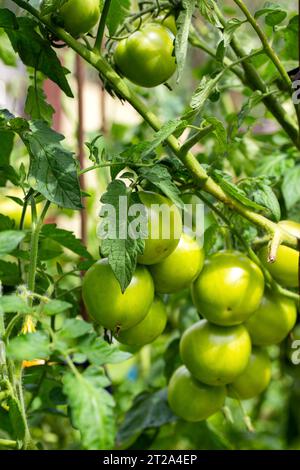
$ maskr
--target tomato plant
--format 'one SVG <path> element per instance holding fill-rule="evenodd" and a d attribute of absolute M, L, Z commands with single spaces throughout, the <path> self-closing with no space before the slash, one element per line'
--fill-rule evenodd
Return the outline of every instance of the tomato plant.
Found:
<path fill-rule="evenodd" d="M 296 0 L 283 0 L 279 3 L 242 0 L 221 3 L 214 0 L 155 0 L 132 2 L 125 0 L 46 0 L 40 1 L 0 0 L 0 450 L 145 450 L 260 449 L 298 449 L 300 444 L 299 381 L 299 308 L 300 168 L 299 47 L 299 19 Z"/>

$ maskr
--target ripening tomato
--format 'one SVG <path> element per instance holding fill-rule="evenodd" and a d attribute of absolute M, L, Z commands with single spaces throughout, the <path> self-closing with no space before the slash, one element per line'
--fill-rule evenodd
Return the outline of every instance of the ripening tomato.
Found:
<path fill-rule="evenodd" d="M 130 346 L 137 346 L 141 347 L 152 342 L 159 336 L 163 333 L 167 322 L 167 315 L 165 305 L 159 297 L 156 297 L 153 302 L 147 314 L 143 320 L 136 325 L 124 331 L 121 331 L 120 334 L 115 337 L 120 342 L 126 344 Z"/>
<path fill-rule="evenodd" d="M 138 266 L 129 285 L 123 294 L 120 286 L 106 258 L 94 264 L 86 273 L 83 280 L 82 291 L 84 303 L 91 318 L 103 327 L 112 331 L 113 333 L 131 328 L 144 319 L 154 299 L 154 287 L 152 278 L 148 270 L 142 266 Z"/>
<path fill-rule="evenodd" d="M 252 343 L 259 346 L 265 346 L 280 343 L 285 338 L 295 325 L 297 316 L 297 311 L 295 303 L 293 300 L 284 296 L 270 291 L 266 291 L 259 307 L 252 317 L 251 316 L 245 324 L 251 336 Z"/>
<path fill-rule="evenodd" d="M 226 394 L 225 387 L 213 387 L 200 382 L 193 377 L 185 366 L 181 366 L 173 374 L 168 385 L 168 400 L 170 407 L 175 414 L 187 421 L 195 422 L 204 420 L 221 409 L 224 404 Z"/>
<path fill-rule="evenodd" d="M 228 386 L 228 394 L 230 397 L 243 400 L 252 398 L 263 392 L 269 385 L 271 378 L 271 362 L 267 353 L 265 350 L 256 347 L 252 349 L 251 355 L 247 366 L 243 373 L 237 377 L 233 383 Z"/>
<path fill-rule="evenodd" d="M 138 256 L 138 262 L 146 265 L 150 265 L 158 263 L 164 259 L 172 253 L 178 245 L 182 232 L 182 223 L 180 211 L 177 208 L 168 198 L 159 194 L 152 192 L 140 191 L 138 194 L 141 202 L 146 210 L 146 213 L 148 221 L 148 234 L 145 240 L 145 245 L 143 254 Z"/>
<path fill-rule="evenodd" d="M 259 257 L 276 281 L 287 287 L 297 287 L 299 283 L 299 252 L 292 248 L 281 244 L 278 249 L 275 262 L 271 263 L 268 262 L 268 247 L 265 246 L 259 250 Z M 277 223 L 280 227 L 290 234 L 300 239 L 300 224 L 296 222 L 288 220 L 284 220 Z"/>
<path fill-rule="evenodd" d="M 135 84 L 145 87 L 154 87 L 167 81 L 174 73 L 176 69 L 176 64 L 174 54 L 174 35 L 168 28 L 156 23 L 147 23 L 138 30 L 133 33 L 127 38 L 120 41 L 115 49 L 114 58 L 116 65 L 123 75 Z"/>
<path fill-rule="evenodd" d="M 63 21 L 64 27 L 72 36 L 77 37 L 83 34 L 87 33 L 95 26 L 99 19 L 100 15 L 100 4 L 99 0 L 68 0 L 59 10 L 59 14 Z"/>
<path fill-rule="evenodd" d="M 185 331 L 181 339 L 180 346 L 180 352 L 182 360 L 193 376 L 202 382 L 213 386 L 224 385 L 233 382 L 245 369 L 249 361 L 251 350 L 251 344 L 250 337 L 245 327 L 242 325 L 227 327 L 223 327 L 212 324 L 205 320 L 201 320 L 193 325 Z"/>
<path fill-rule="evenodd" d="M 262 298 L 264 289 L 264 279 L 260 268 L 245 255 L 241 253 L 233 251 L 222 251 L 213 255 L 206 260 L 204 267 L 199 276 L 194 283 L 192 289 L 192 295 L 194 303 L 200 314 L 213 323 L 224 326 L 230 326 L 240 324 L 250 317 L 258 307 Z"/>
<path fill-rule="evenodd" d="M 179 242 L 176 248 L 169 256 L 159 263 L 151 266 L 150 271 L 154 280 L 155 288 L 158 293 L 173 293 L 189 287 L 191 284 L 199 274 L 203 266 L 204 260 L 204 251 L 197 242 L 188 233 L 183 233 Z"/>

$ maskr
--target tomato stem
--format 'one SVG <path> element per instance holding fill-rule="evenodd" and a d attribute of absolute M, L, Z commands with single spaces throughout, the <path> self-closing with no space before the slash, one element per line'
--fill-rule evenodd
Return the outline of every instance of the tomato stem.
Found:
<path fill-rule="evenodd" d="M 96 52 L 100 52 L 103 40 L 107 16 L 110 8 L 111 2 L 111 0 L 105 0 L 100 20 L 96 38 L 94 49 Z"/>

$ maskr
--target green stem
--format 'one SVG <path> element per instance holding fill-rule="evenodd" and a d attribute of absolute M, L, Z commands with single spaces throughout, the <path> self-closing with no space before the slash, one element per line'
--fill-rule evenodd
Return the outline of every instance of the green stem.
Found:
<path fill-rule="evenodd" d="M 34 446 L 31 436 L 28 424 L 25 405 L 24 397 L 24 393 L 22 383 L 22 372 L 21 374 L 18 383 L 18 394 L 19 402 L 21 407 L 21 411 L 25 428 L 25 434 L 23 442 L 23 447 L 25 450 L 33 448 Z"/>
<path fill-rule="evenodd" d="M 38 221 L 36 219 L 36 214 L 35 203 L 32 198 L 32 230 L 30 246 L 30 256 L 28 276 L 28 288 L 30 292 L 34 292 L 35 288 L 35 280 L 37 267 L 38 255 L 38 247 L 39 237 L 43 222 L 50 205 L 48 200 L 45 205 L 42 213 Z M 30 299 L 30 303 L 32 303 L 32 299 Z"/>
<path fill-rule="evenodd" d="M 161 127 L 161 123 L 157 117 L 149 108 L 128 86 L 108 63 L 104 58 L 89 50 L 83 45 L 76 40 L 62 28 L 55 27 L 49 18 L 41 16 L 38 11 L 24 0 L 12 0 L 17 4 L 32 14 L 42 23 L 50 29 L 56 36 L 67 44 L 76 52 L 99 72 L 113 87 L 117 91 L 119 96 L 130 103 L 144 119 L 155 131 L 159 131 Z M 248 209 L 235 199 L 227 195 L 217 183 L 209 177 L 205 170 L 191 152 L 185 154 L 181 154 L 180 144 L 175 136 L 172 135 L 165 139 L 170 148 L 186 167 L 190 172 L 196 184 L 229 207 L 237 212 L 251 222 L 265 230 L 270 234 L 273 234 L 278 225 L 263 216 L 255 213 Z M 293 247 L 297 247 L 297 238 L 284 232 L 283 237 L 284 243 Z"/>
<path fill-rule="evenodd" d="M 279 58 L 275 52 L 270 45 L 266 36 L 256 20 L 252 15 L 242 0 L 234 0 L 246 17 L 248 21 L 252 26 L 260 39 L 265 51 L 279 72 L 290 90 L 292 85 L 291 80 L 289 76 Z"/>
<path fill-rule="evenodd" d="M 131 162 L 125 162 L 119 161 L 121 162 L 112 163 L 108 163 L 110 162 L 94 165 L 93 165 L 82 170 L 78 172 L 78 175 L 81 176 L 81 175 L 93 170 L 101 168 L 105 168 L 109 167 L 118 166 L 121 164 L 130 166 L 134 168 L 135 167 L 150 167 L 154 165 L 150 164 L 144 164 L 138 163 L 140 164 L 134 164 Z"/>
<path fill-rule="evenodd" d="M 10 448 L 12 449 L 16 449 L 18 446 L 17 441 L 12 440 L 0 439 L 0 447 Z"/>
<path fill-rule="evenodd" d="M 24 315 L 24 313 L 18 313 L 18 314 L 14 316 L 8 325 L 6 329 L 5 335 L 4 337 L 6 342 L 8 340 L 12 332 L 14 327 L 17 323 Z"/>
<path fill-rule="evenodd" d="M 30 399 L 27 406 L 27 412 L 29 411 L 35 399 L 39 394 L 41 387 L 47 374 L 47 365 L 44 366 L 42 373 L 36 386 L 36 388 Z"/>
<path fill-rule="evenodd" d="M 213 131 L 214 127 L 213 125 L 210 125 L 202 129 L 201 128 L 195 133 L 185 141 L 181 148 L 180 152 L 183 154 L 187 153 L 189 150 L 203 138 L 207 135 Z"/>
<path fill-rule="evenodd" d="M 64 356 L 66 361 L 69 367 L 73 373 L 76 377 L 81 378 L 81 375 L 73 363 L 70 357 L 71 356 L 65 355 Z"/>
<path fill-rule="evenodd" d="M 95 51 L 100 52 L 104 34 L 107 16 L 110 8 L 111 2 L 111 0 L 105 0 L 102 12 L 98 29 L 95 43 L 94 48 Z"/>

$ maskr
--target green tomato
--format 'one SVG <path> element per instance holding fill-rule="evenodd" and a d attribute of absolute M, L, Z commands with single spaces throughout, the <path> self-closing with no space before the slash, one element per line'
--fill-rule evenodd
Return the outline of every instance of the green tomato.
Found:
<path fill-rule="evenodd" d="M 161 262 L 150 267 L 150 271 L 154 280 L 155 288 L 158 293 L 174 293 L 186 288 L 194 281 L 199 274 L 204 264 L 204 251 L 197 242 L 188 233 L 183 233 L 179 242 L 175 250 L 166 258 Z"/>
<path fill-rule="evenodd" d="M 155 18 L 153 18 L 153 21 L 161 24 L 165 27 L 168 28 L 176 37 L 177 31 L 177 29 L 175 17 L 171 12 L 164 11 L 163 13 L 159 15 Z"/>
<path fill-rule="evenodd" d="M 250 317 L 258 307 L 262 298 L 264 289 L 264 279 L 260 268 L 242 253 L 231 251 L 223 251 L 215 254 L 206 260 L 204 267 L 199 276 L 194 283 L 192 289 L 192 295 L 194 303 L 200 314 L 213 323 L 223 326 L 230 326 L 240 324 Z"/>
<path fill-rule="evenodd" d="M 298 287 L 299 283 L 299 251 L 284 245 L 280 245 L 278 249 L 275 262 L 271 263 L 268 262 L 268 247 L 265 246 L 259 250 L 259 257 L 274 279 L 284 286 L 291 287 Z M 296 222 L 288 220 L 284 220 L 277 223 L 281 228 L 290 234 L 300 239 L 300 224 Z"/>
<path fill-rule="evenodd" d="M 77 37 L 83 34 L 87 33 L 95 26 L 99 19 L 100 15 L 100 4 L 99 0 L 69 0 L 59 9 L 59 14 L 62 19 L 64 23 L 64 27 L 72 36 Z"/>
<path fill-rule="evenodd" d="M 160 24 L 152 23 L 147 23 L 137 31 L 133 33 L 127 38 L 120 41 L 115 50 L 114 57 L 116 65 L 123 75 L 135 84 L 145 87 L 154 87 L 166 82 L 175 72 L 176 66 L 174 54 L 174 34 L 168 29 Z"/>
<path fill-rule="evenodd" d="M 237 377 L 233 383 L 228 386 L 228 394 L 230 397 L 243 400 L 252 398 L 263 392 L 269 385 L 271 378 L 271 362 L 266 351 L 260 348 L 253 348 L 251 354 L 248 365 L 242 374 Z"/>
<path fill-rule="evenodd" d="M 201 320 L 193 325 L 184 332 L 180 344 L 180 352 L 182 360 L 193 376 L 199 380 L 207 384 L 216 386 L 223 385 L 233 382 L 245 369 L 248 363 L 251 351 L 251 344 L 250 337 L 246 329 L 243 325 L 228 327 L 222 327 L 212 324 L 205 320 Z"/>
<path fill-rule="evenodd" d="M 293 328 L 296 322 L 297 314 L 296 306 L 294 301 L 282 295 L 272 292 L 266 291 L 261 303 L 258 309 L 245 324 L 250 334 L 253 344 L 260 346 L 265 346 L 280 343 L 288 334 Z"/>
<path fill-rule="evenodd" d="M 153 281 L 149 272 L 145 267 L 138 266 L 129 285 L 123 294 L 120 286 L 106 258 L 94 264 L 86 273 L 83 280 L 82 291 L 84 303 L 91 318 L 105 328 L 111 330 L 113 333 L 131 328 L 144 319 L 154 299 L 154 288 Z"/>
<path fill-rule="evenodd" d="M 175 371 L 170 380 L 168 387 L 168 400 L 170 407 L 175 414 L 187 421 L 195 422 L 204 420 L 221 409 L 224 404 L 226 393 L 225 387 L 214 387 L 201 383 L 192 376 L 185 366 L 181 366 Z"/>
<path fill-rule="evenodd" d="M 120 342 L 126 344 L 130 346 L 137 346 L 141 347 L 152 342 L 159 336 L 163 333 L 167 322 L 167 316 L 166 309 L 164 304 L 160 298 L 156 297 L 153 302 L 147 314 L 143 320 L 139 323 L 133 327 L 125 331 L 119 332 L 121 333 L 115 337 Z"/>
<path fill-rule="evenodd" d="M 145 245 L 143 254 L 138 256 L 138 262 L 146 265 L 150 265 L 158 263 L 164 259 L 172 253 L 178 245 L 182 232 L 182 223 L 180 211 L 177 208 L 169 199 L 159 194 L 152 192 L 142 191 L 138 193 L 140 201 L 144 206 L 146 211 L 148 222 L 148 235 L 145 241 Z"/>

